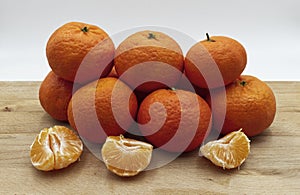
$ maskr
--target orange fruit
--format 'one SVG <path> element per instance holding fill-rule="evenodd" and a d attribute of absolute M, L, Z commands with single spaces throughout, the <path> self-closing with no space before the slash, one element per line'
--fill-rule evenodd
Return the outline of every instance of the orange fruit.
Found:
<path fill-rule="evenodd" d="M 150 143 L 167 151 L 174 152 L 185 152 L 193 150 L 200 145 L 211 130 L 211 111 L 208 105 L 201 97 L 194 93 L 188 91 L 180 90 L 160 89 L 153 92 L 146 97 L 141 104 L 138 113 L 137 120 L 139 124 L 139 128 L 142 133 Z"/>
<path fill-rule="evenodd" d="M 276 111 L 276 102 L 274 94 L 269 86 L 264 82 L 255 77 L 247 75 L 242 75 L 231 84 L 226 87 L 226 100 L 223 99 L 224 95 L 224 91 L 218 89 L 213 91 L 212 99 L 213 97 L 214 105 L 213 112 L 214 122 L 214 126 L 222 127 L 221 134 L 227 134 L 232 131 L 235 131 L 242 128 L 244 133 L 248 136 L 253 136 L 257 135 L 261 133 L 271 125 L 274 119 Z M 226 106 L 225 121 L 220 108 L 225 105 Z M 219 123 L 224 120 L 223 126 Z M 212 105 L 211 100 L 207 101 Z"/>
<path fill-rule="evenodd" d="M 73 82 L 76 76 L 75 82 L 84 83 L 94 80 L 96 80 L 100 77 L 105 77 L 111 70 L 113 65 L 112 63 L 114 56 L 115 49 L 112 41 L 106 32 L 99 27 L 89 24 L 78 22 L 71 22 L 65 24 L 57 29 L 50 37 L 47 43 L 46 50 L 46 55 L 50 66 L 57 75 L 65 79 Z"/>
<path fill-rule="evenodd" d="M 204 157 L 208 158 L 212 163 L 223 168 L 224 169 L 230 169 L 238 167 L 245 161 L 248 156 L 250 152 L 250 141 L 246 135 L 240 130 L 238 131 L 234 131 L 223 137 L 218 140 L 211 141 L 202 146 L 201 145 L 200 151 Z"/>
<path fill-rule="evenodd" d="M 44 80 L 41 84 L 39 90 L 39 97 L 40 103 L 44 110 L 52 117 L 57 120 L 63 121 L 67 121 L 68 120 L 67 115 L 67 111 L 68 105 L 72 95 L 73 85 L 73 83 L 65 80 L 59 77 L 52 71 L 48 73 L 48 74 Z"/>
<path fill-rule="evenodd" d="M 64 168 L 77 161 L 81 154 L 83 149 L 83 145 L 81 141 L 77 135 L 71 130 L 63 126 L 56 126 L 48 128 L 44 128 L 36 137 L 30 148 L 30 155 L 31 161 L 34 167 L 38 169 L 38 170 L 47 171 L 55 170 Z"/>
<path fill-rule="evenodd" d="M 121 79 L 133 88 L 135 88 L 140 91 L 146 92 L 150 92 L 160 88 L 166 88 L 166 85 L 173 87 L 179 79 L 183 70 L 183 56 L 181 48 L 176 41 L 169 36 L 161 32 L 146 30 L 135 33 L 128 37 L 120 44 L 116 50 L 116 54 L 114 62 L 116 70 Z"/>
<path fill-rule="evenodd" d="M 79 89 L 72 97 L 68 107 L 68 119 L 71 126 L 78 131 L 81 136 L 95 143 L 103 143 L 108 135 L 119 135 L 125 132 L 130 126 L 135 118 L 137 111 L 137 100 L 135 95 L 131 89 L 124 83 L 116 78 L 110 77 L 103 78 L 88 84 Z"/>
<path fill-rule="evenodd" d="M 111 136 L 107 137 L 106 141 L 103 146 L 101 151 L 103 160 L 107 168 L 112 172 L 120 176 L 133 176 L 144 170 L 149 164 L 151 160 L 152 153 L 153 147 L 152 145 L 141 141 L 134 140 L 134 139 L 125 138 L 121 135 L 119 136 Z"/>
<path fill-rule="evenodd" d="M 187 53 L 185 59 L 185 73 L 186 75 L 192 83 L 201 88 L 214 88 L 226 85 L 232 82 L 241 75 L 246 66 L 247 61 L 247 57 L 246 52 L 242 44 L 235 40 L 231 38 L 223 36 L 215 36 L 209 37 L 207 33 L 207 39 L 199 42 L 192 46 Z"/>

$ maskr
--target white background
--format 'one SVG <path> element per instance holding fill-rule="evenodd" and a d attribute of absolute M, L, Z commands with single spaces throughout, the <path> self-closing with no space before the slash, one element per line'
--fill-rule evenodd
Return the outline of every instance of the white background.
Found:
<path fill-rule="evenodd" d="M 253 75 L 263 80 L 300 80 L 300 1 L 296 0 L 261 1 L 257 0 L 248 1 L 236 0 L 217 1 L 213 0 L 188 0 L 184 1 L 168 0 L 97 0 L 93 1 L 85 0 L 77 1 L 71 0 L 65 1 L 53 0 L 49 1 L 33 0 L 0 0 L 0 80 L 42 80 L 50 70 L 45 53 L 45 48 L 48 38 L 54 30 L 66 22 L 75 21 L 80 21 L 97 25 L 111 35 L 127 29 L 148 25 L 167 27 L 184 33 L 196 40 L 201 40 L 205 38 L 205 33 L 208 32 L 212 35 L 225 35 L 236 39 L 244 45 L 248 54 L 248 63 L 244 73 Z"/>

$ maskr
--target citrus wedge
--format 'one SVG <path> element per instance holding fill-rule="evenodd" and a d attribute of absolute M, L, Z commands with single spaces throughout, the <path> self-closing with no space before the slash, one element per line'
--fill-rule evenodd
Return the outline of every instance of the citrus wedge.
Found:
<path fill-rule="evenodd" d="M 214 164 L 223 168 L 224 169 L 230 169 L 238 167 L 245 161 L 248 156 L 250 152 L 250 141 L 246 135 L 240 130 L 239 131 L 235 131 L 228 134 L 222 138 L 218 140 L 211 141 L 199 148 L 202 155 L 208 159 Z"/>
<path fill-rule="evenodd" d="M 61 169 L 66 167 L 77 160 L 80 156 L 83 149 L 83 145 L 81 141 L 77 135 L 71 130 L 63 126 L 56 126 L 48 128 L 44 128 L 36 137 L 30 148 L 30 156 L 33 166 L 39 170 L 45 171 L 49 171 L 57 169 Z"/>
<path fill-rule="evenodd" d="M 108 136 L 102 148 L 102 157 L 107 169 L 116 174 L 120 176 L 133 176 L 144 170 L 150 163 L 153 149 L 152 145 L 144 142 L 132 139 L 126 138 L 122 135 L 118 136 Z"/>

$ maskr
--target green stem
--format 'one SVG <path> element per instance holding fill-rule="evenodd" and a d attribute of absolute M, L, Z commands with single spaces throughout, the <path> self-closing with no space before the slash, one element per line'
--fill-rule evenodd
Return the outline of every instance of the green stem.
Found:
<path fill-rule="evenodd" d="M 86 26 L 82 28 L 81 31 L 86 32 L 88 32 L 88 28 Z"/>
<path fill-rule="evenodd" d="M 156 39 L 156 36 L 152 33 L 150 32 L 148 35 L 148 39 Z"/>
<path fill-rule="evenodd" d="M 244 86 L 248 83 L 247 82 L 243 80 L 243 81 L 240 82 L 240 85 Z"/>
<path fill-rule="evenodd" d="M 206 33 L 207 41 L 211 42 L 215 42 L 215 40 L 210 39 L 210 37 L 208 33 Z"/>

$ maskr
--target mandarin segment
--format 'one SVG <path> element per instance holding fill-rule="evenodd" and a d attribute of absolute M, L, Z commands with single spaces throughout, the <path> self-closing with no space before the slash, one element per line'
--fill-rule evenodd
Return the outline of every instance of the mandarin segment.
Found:
<path fill-rule="evenodd" d="M 36 137 L 33 143 L 30 148 L 30 153 L 31 161 L 34 167 L 40 170 L 47 171 L 53 170 L 54 168 L 54 156 L 52 151 L 50 147 L 50 143 L 49 138 L 48 129 L 43 129 Z"/>
<path fill-rule="evenodd" d="M 150 144 L 132 139 L 126 138 L 122 135 L 118 136 L 111 136 L 107 137 L 106 141 L 102 147 L 102 157 L 105 164 L 108 169 L 112 172 L 120 176 L 133 176 L 144 170 L 150 163 L 152 154 L 153 146 Z"/>
<path fill-rule="evenodd" d="M 33 166 L 39 170 L 46 171 L 56 170 L 64 168 L 68 166 L 74 162 L 77 161 L 81 154 L 83 149 L 83 145 L 81 141 L 77 135 L 71 130 L 63 126 L 53 126 L 55 127 L 46 128 L 42 130 L 36 137 L 33 143 L 30 148 L 30 155 Z"/>
<path fill-rule="evenodd" d="M 66 167 L 70 164 L 74 162 L 79 158 L 81 154 L 83 149 L 83 145 L 81 141 L 75 133 L 69 129 L 65 127 L 61 126 L 53 126 L 55 127 L 49 129 L 50 142 L 50 146 L 54 155 L 55 159 L 55 164 L 54 169 L 60 169 Z"/>
<path fill-rule="evenodd" d="M 239 131 L 235 131 L 228 134 L 222 138 L 218 140 L 211 141 L 202 146 L 200 149 L 201 154 L 208 159 L 214 164 L 223 168 L 224 169 L 230 169 L 239 167 L 246 159 L 248 156 L 250 152 L 250 141 L 246 135 L 240 130 Z"/>

